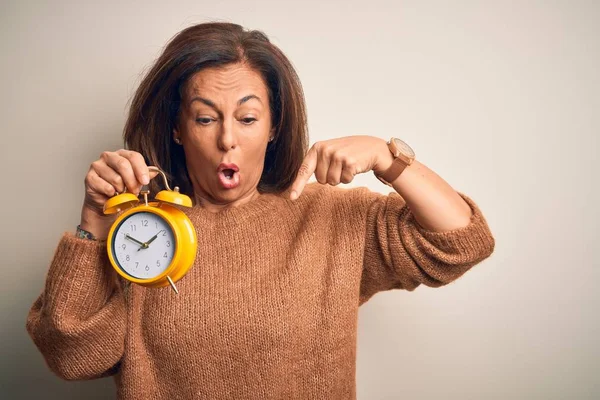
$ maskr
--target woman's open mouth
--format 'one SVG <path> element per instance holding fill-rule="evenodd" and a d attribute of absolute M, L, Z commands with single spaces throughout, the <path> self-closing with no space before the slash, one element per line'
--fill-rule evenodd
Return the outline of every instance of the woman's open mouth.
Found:
<path fill-rule="evenodd" d="M 218 175 L 221 186 L 225 189 L 232 189 L 240 185 L 240 179 L 239 168 L 234 164 L 225 164 L 223 163 L 219 165 L 218 171 Z"/>

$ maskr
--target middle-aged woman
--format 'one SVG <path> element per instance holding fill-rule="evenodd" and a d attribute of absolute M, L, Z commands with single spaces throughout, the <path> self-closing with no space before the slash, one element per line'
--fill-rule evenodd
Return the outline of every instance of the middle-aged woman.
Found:
<path fill-rule="evenodd" d="M 450 283 L 493 253 L 495 242 L 482 213 L 472 199 L 452 189 L 445 181 L 417 160 L 400 140 L 387 141 L 373 136 L 351 136 L 317 142 L 309 150 L 304 99 L 299 79 L 285 55 L 260 31 L 249 31 L 234 23 L 212 22 L 188 27 L 171 40 L 136 91 L 123 134 L 127 149 L 104 153 L 92 163 L 85 180 L 86 192 L 79 227 L 61 238 L 49 268 L 45 288 L 30 310 L 26 328 L 52 371 L 66 380 L 84 380 L 113 375 L 121 399 L 354 399 L 358 307 L 379 291 L 394 289 L 413 290 L 421 284 L 435 288 Z M 161 184 L 147 166 L 157 166 L 194 199 L 194 208 L 184 209 L 198 233 L 198 249 L 194 266 L 178 283 L 179 295 L 166 288 L 126 285 L 109 264 L 104 240 L 115 217 L 102 215 L 103 203 L 117 192 L 129 191 L 138 194 L 145 183 L 155 194 Z M 362 188 L 342 189 L 335 185 L 350 182 L 356 174 L 372 171 L 396 190 L 387 196 Z M 318 182 L 306 183 L 314 173 Z"/>

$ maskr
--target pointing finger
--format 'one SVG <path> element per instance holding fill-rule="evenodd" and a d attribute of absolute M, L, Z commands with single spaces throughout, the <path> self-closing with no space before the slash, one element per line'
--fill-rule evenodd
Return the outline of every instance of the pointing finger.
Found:
<path fill-rule="evenodd" d="M 314 172 L 317 164 L 317 152 L 313 146 L 308 152 L 302 164 L 299 169 L 297 176 L 292 186 L 292 189 L 290 197 L 292 201 L 298 198 L 302 192 L 307 182 Z"/>

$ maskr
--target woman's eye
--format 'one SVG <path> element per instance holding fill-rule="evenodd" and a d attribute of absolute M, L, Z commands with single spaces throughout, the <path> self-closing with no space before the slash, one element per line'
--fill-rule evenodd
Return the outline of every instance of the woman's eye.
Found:
<path fill-rule="evenodd" d="M 244 124 L 249 125 L 253 123 L 253 122 L 257 120 L 254 118 L 249 117 L 247 118 L 243 118 L 242 120 Z"/>
<path fill-rule="evenodd" d="M 209 123 L 213 121 L 213 119 L 209 118 L 197 118 L 196 121 L 202 125 L 206 125 L 211 124 Z"/>

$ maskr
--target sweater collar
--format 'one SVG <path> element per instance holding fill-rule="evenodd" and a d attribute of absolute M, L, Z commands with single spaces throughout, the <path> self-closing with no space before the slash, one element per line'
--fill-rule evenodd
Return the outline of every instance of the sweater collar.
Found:
<path fill-rule="evenodd" d="M 222 224 L 226 225 L 246 223 L 255 218 L 258 218 L 265 213 L 281 205 L 286 202 L 292 202 L 285 194 L 267 193 L 263 193 L 258 197 L 248 202 L 238 206 L 225 208 L 218 212 L 213 212 L 209 211 L 200 205 L 195 205 L 191 208 L 186 209 L 182 209 L 188 216 L 194 225 L 201 226 L 204 224 Z"/>

